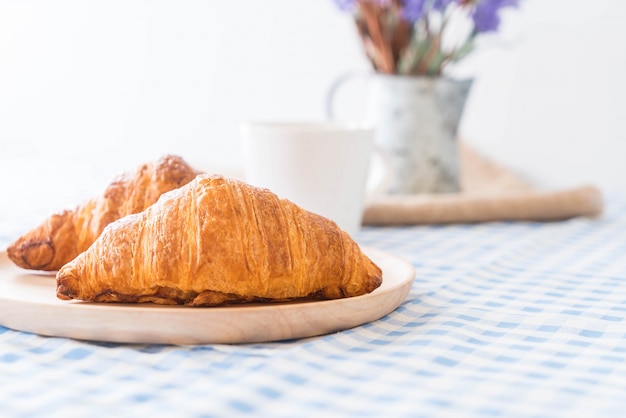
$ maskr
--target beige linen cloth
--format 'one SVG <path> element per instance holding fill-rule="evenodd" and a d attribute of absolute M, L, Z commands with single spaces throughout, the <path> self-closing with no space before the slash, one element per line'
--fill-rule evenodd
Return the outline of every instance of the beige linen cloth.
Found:
<path fill-rule="evenodd" d="M 452 194 L 429 194 L 381 196 L 368 203 L 364 212 L 363 225 L 400 225 L 423 224 L 466 223 L 494 221 L 557 221 L 579 216 L 596 217 L 603 213 L 603 198 L 599 189 L 593 186 L 586 186 L 556 191 L 539 191 L 507 169 L 481 155 L 461 140 L 459 152 L 461 180 L 461 192 Z"/>

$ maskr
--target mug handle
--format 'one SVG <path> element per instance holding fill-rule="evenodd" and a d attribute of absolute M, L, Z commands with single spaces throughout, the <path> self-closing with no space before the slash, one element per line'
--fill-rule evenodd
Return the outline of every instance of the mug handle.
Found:
<path fill-rule="evenodd" d="M 391 156 L 389 153 L 377 145 L 375 145 L 370 161 L 370 168 L 366 188 L 366 195 L 365 200 L 366 204 L 379 197 L 389 193 L 393 187 L 396 174 L 395 165 Z M 380 164 L 382 173 L 377 175 L 376 166 L 378 162 Z"/>
<path fill-rule="evenodd" d="M 389 153 L 375 143 L 374 149 L 370 163 L 370 171 L 366 189 L 366 203 L 377 197 L 388 193 L 393 186 L 395 178 L 397 174 L 393 158 Z M 370 78 L 373 74 L 369 71 L 350 71 L 339 76 L 332 82 L 327 91 L 326 98 L 326 115 L 329 120 L 335 120 L 337 117 L 335 109 L 335 101 L 337 93 L 346 83 L 358 78 Z M 376 167 L 377 160 L 382 167 L 382 175 L 378 175 L 378 180 L 374 175 L 377 170 L 372 170 L 372 166 Z"/>

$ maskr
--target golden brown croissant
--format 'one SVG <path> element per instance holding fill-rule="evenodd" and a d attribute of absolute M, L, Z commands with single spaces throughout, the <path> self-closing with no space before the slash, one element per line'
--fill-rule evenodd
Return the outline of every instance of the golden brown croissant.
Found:
<path fill-rule="evenodd" d="M 242 182 L 215 175 L 200 175 L 187 185 L 163 195 L 158 202 L 141 213 L 128 216 L 109 225 L 89 249 L 61 268 L 57 274 L 57 296 L 61 299 L 74 299 L 103 302 L 147 302 L 201 306 L 258 301 L 282 301 L 302 298 L 329 299 L 361 295 L 372 291 L 382 283 L 381 269 L 367 257 L 353 240 L 332 221 L 307 211 L 287 200 L 282 200 L 268 190 L 253 187 Z"/>
<path fill-rule="evenodd" d="M 54 271 L 73 259 L 95 241 L 106 225 L 124 216 L 142 211 L 153 203 L 164 193 L 179 187 L 191 181 L 198 173 L 178 156 L 164 156 L 154 163 L 143 164 L 134 172 L 125 173 L 116 177 L 101 196 L 87 200 L 72 210 L 67 210 L 52 215 L 40 225 L 19 238 L 7 248 L 8 257 L 20 267 L 27 269 Z"/>

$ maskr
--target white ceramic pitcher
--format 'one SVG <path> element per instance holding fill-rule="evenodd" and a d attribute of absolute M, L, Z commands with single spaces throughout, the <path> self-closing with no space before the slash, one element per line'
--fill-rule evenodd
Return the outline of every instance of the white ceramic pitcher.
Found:
<path fill-rule="evenodd" d="M 444 77 L 426 77 L 375 74 L 350 74 L 339 78 L 329 89 L 327 100 L 327 112 L 330 119 L 335 118 L 335 100 L 338 90 L 348 81 L 356 77 L 366 76 L 368 80 L 367 121 L 376 127 L 375 143 L 390 154 L 395 168 L 395 178 L 389 192 L 393 194 L 446 193 L 459 191 L 459 172 L 457 130 L 472 82 L 471 80 L 454 80 Z"/>

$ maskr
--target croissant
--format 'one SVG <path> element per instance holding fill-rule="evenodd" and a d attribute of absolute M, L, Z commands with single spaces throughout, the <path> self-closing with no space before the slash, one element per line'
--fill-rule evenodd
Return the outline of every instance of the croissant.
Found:
<path fill-rule="evenodd" d="M 89 249 L 61 268 L 57 274 L 57 297 L 64 300 L 76 299 L 85 301 L 172 304 L 196 306 L 208 306 L 229 303 L 285 301 L 304 298 L 331 299 L 361 295 L 372 291 L 382 283 L 382 270 L 363 253 L 357 243 L 331 220 L 305 210 L 288 200 L 280 199 L 269 190 L 251 186 L 243 182 L 213 174 L 201 174 L 187 185 L 163 195 L 159 201 L 141 213 L 128 216 L 110 224 Z"/>
<path fill-rule="evenodd" d="M 40 225 L 20 237 L 6 249 L 9 257 L 16 265 L 26 269 L 54 271 L 73 259 L 92 244 L 108 224 L 124 216 L 142 211 L 156 201 L 161 194 L 179 187 L 191 181 L 198 173 L 181 158 L 176 156 L 164 156 L 154 163 L 140 165 L 135 172 L 127 172 L 116 177 L 105 190 L 101 196 L 87 200 L 73 209 L 53 214 Z"/>

